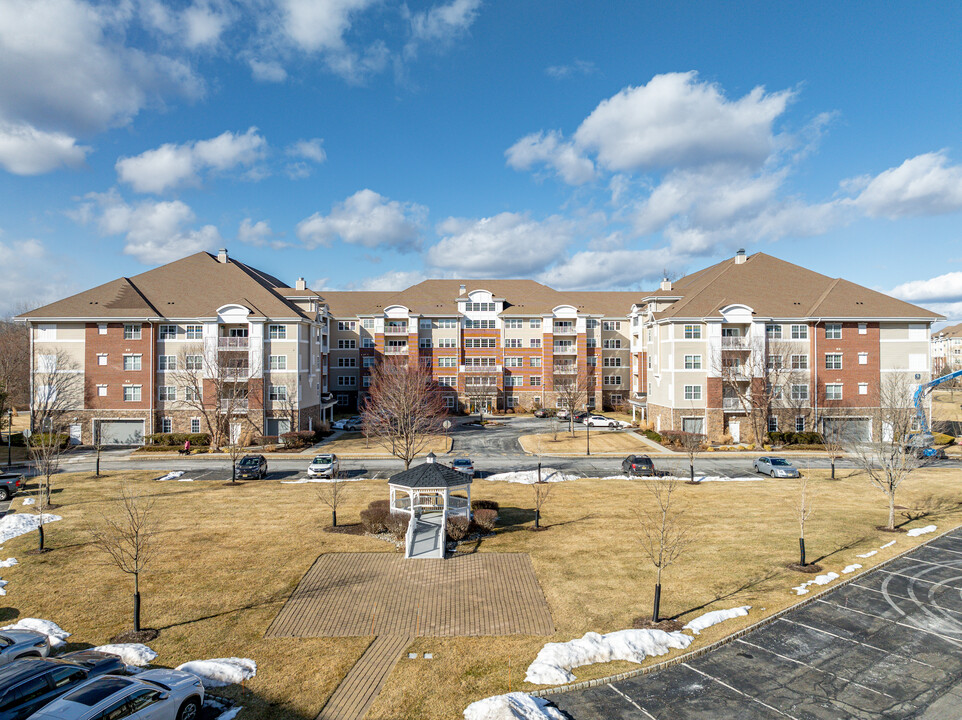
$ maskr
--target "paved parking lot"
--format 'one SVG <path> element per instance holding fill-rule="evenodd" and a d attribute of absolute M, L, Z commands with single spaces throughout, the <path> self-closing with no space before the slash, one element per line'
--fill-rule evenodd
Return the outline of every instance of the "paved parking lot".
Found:
<path fill-rule="evenodd" d="M 958 720 L 962 715 L 962 530 L 957 530 L 845 585 L 763 627 L 699 658 L 652 673 L 586 690 L 554 695 L 550 699 L 572 719 L 690 720 L 711 718 L 824 720 L 848 718 L 922 718 L 926 720 Z"/>

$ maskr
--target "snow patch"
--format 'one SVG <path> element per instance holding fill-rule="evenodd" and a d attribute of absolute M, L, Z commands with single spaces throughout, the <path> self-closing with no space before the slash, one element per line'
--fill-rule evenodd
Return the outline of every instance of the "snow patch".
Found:
<path fill-rule="evenodd" d="M 0 580 L 0 596 L 5 596 L 6 594 L 5 586 L 8 584 L 8 581 L 2 580 Z"/>
<path fill-rule="evenodd" d="M 11 567 L 18 564 L 18 561 L 12 557 L 0 562 L 0 568 L 4 568 Z"/>
<path fill-rule="evenodd" d="M 858 554 L 857 557 L 860 558 L 866 558 L 871 557 L 877 554 L 878 550 L 872 550 L 868 552 L 863 554 Z"/>
<path fill-rule="evenodd" d="M 232 684 L 237 684 L 252 678 L 256 675 L 256 664 L 252 659 L 231 657 L 205 660 L 195 660 L 180 665 L 176 669 L 191 673 L 199 677 L 205 687 L 220 687 Z"/>
<path fill-rule="evenodd" d="M 241 705 L 236 707 L 232 708 L 221 714 L 217 716 L 216 720 L 234 720 L 243 708 Z"/>
<path fill-rule="evenodd" d="M 176 479 L 180 477 L 185 474 L 185 471 L 173 471 L 162 477 L 155 479 L 161 482 Z"/>
<path fill-rule="evenodd" d="M 0 519 L 0 543 L 4 543 L 11 539 L 38 529 L 41 524 L 40 520 L 41 516 L 32 514 L 22 513 L 18 513 L 11 515 L 7 515 Z M 43 524 L 47 524 L 63 519 L 59 516 L 44 512 L 43 517 Z"/>
<path fill-rule="evenodd" d="M 907 537 L 915 537 L 926 534 L 934 532 L 938 529 L 936 525 L 929 525 L 924 527 L 911 529 L 907 532 Z"/>
<path fill-rule="evenodd" d="M 138 643 L 122 643 L 118 644 L 110 644 L 92 648 L 92 650 L 114 655 L 120 657 L 126 665 L 130 665 L 138 667 L 146 666 L 156 658 L 158 654 L 146 645 Z"/>
<path fill-rule="evenodd" d="M 485 480 L 492 481 L 515 482 L 513 483 L 532 484 L 538 482 L 538 470 L 531 470 L 510 472 L 493 474 L 486 477 Z M 566 474 L 559 470 L 551 468 L 542 468 L 541 473 L 541 480 L 544 482 L 559 482 L 570 481 L 579 479 L 579 475 Z"/>
<path fill-rule="evenodd" d="M 896 544 L 897 540 L 894 540 L 881 546 L 880 545 L 880 549 L 885 549 L 892 546 Z"/>
<path fill-rule="evenodd" d="M 513 692 L 503 695 L 489 697 L 471 704 L 464 711 L 464 720 L 564 720 L 564 716 L 556 708 L 548 707 L 548 701 L 519 692 Z"/>
<path fill-rule="evenodd" d="M 281 481 L 281 484 L 294 484 L 317 483 L 331 483 L 335 481 L 331 478 L 327 477 L 305 477 L 292 481 Z M 341 482 L 355 482 L 369 479 L 370 478 L 356 477 L 342 477 L 337 479 Z"/>
<path fill-rule="evenodd" d="M 799 595 L 808 594 L 808 587 L 812 585 L 825 585 L 841 576 L 838 573 L 830 572 L 825 574 L 816 576 L 814 579 L 793 588 L 798 596 Z"/>
<path fill-rule="evenodd" d="M 751 606 L 741 606 L 735 608 L 708 612 L 694 619 L 685 625 L 683 629 L 691 630 L 696 636 L 703 630 L 714 625 L 732 618 L 743 616 L 747 616 Z"/>
<path fill-rule="evenodd" d="M 25 499 L 24 497 L 22 504 L 25 506 L 35 505 L 36 503 L 36 499 L 32 497 L 26 497 Z"/>
<path fill-rule="evenodd" d="M 847 566 L 842 570 L 842 574 L 849 574 L 854 572 L 857 570 L 862 568 L 862 564 L 852 564 Z"/>
<path fill-rule="evenodd" d="M 620 660 L 641 663 L 645 657 L 667 654 L 671 649 L 685 649 L 691 644 L 692 638 L 680 632 L 667 632 L 655 629 L 628 629 L 602 635 L 594 632 L 588 632 L 582 638 L 562 643 L 547 643 L 527 670 L 525 681 L 537 684 L 561 684 L 573 681 L 575 677 L 569 670 L 583 665 Z"/>
<path fill-rule="evenodd" d="M 66 644 L 65 641 L 72 634 L 65 631 L 56 624 L 50 621 L 34 618 L 25 618 L 12 625 L 3 626 L 0 630 L 11 630 L 15 629 L 24 630 L 31 630 L 42 633 L 48 636 L 51 647 L 60 647 Z"/>

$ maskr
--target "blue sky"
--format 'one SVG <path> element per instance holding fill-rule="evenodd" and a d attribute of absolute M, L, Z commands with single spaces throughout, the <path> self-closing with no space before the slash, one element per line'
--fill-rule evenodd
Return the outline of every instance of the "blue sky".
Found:
<path fill-rule="evenodd" d="M 400 3 L 387 0 L 129 0 L 99 4 L 82 0 L 0 0 L 0 313 L 49 300 L 204 249 L 229 248 L 232 255 L 292 282 L 301 275 L 316 289 L 393 289 L 430 277 L 532 277 L 562 289 L 647 289 L 666 271 L 678 276 L 730 256 L 739 247 L 767 253 L 900 296 L 962 321 L 962 57 L 962 5 L 955 3 L 608 3 L 457 0 Z"/>

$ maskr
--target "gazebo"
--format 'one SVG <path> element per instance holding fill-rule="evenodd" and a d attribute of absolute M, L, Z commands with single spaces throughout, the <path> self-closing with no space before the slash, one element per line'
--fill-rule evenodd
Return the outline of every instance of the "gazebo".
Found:
<path fill-rule="evenodd" d="M 411 517 L 406 540 L 406 557 L 443 557 L 447 518 L 461 516 L 470 519 L 471 515 L 470 493 L 472 478 L 466 474 L 436 462 L 436 456 L 430 452 L 425 463 L 393 475 L 388 481 L 390 492 L 390 509 L 392 513 L 405 513 Z"/>

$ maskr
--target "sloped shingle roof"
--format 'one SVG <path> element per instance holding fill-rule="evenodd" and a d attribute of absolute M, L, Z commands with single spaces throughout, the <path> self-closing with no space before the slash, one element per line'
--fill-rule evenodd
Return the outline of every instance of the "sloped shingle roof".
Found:
<path fill-rule="evenodd" d="M 437 462 L 427 462 L 398 473 L 390 477 L 389 484 L 412 488 L 432 488 L 457 487 L 471 484 L 472 478 L 465 474 L 450 467 Z"/>

